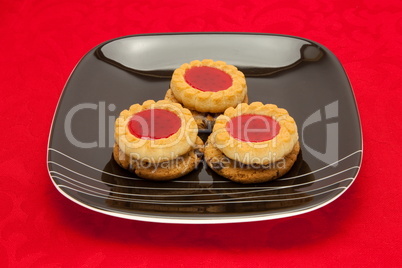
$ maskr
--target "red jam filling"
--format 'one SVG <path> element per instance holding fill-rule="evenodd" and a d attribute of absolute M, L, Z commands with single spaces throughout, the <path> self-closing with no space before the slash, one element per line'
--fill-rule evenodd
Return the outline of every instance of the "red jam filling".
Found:
<path fill-rule="evenodd" d="M 139 138 L 146 139 L 156 139 L 167 138 L 172 135 L 178 131 L 181 125 L 181 120 L 177 115 L 172 112 L 166 110 L 160 109 L 149 109 L 140 112 L 134 115 L 130 120 L 128 124 L 128 128 L 131 134 Z"/>
<path fill-rule="evenodd" d="M 203 91 L 210 91 L 215 92 L 227 89 L 232 85 L 232 77 L 223 71 L 216 68 L 205 66 L 199 67 L 193 67 L 187 70 L 184 76 L 186 82 L 194 88 Z"/>
<path fill-rule="evenodd" d="M 230 135 L 235 138 L 242 141 L 249 142 L 260 142 L 270 140 L 277 136 L 280 130 L 280 126 L 278 122 L 269 116 L 250 114 L 245 114 L 233 118 L 227 123 L 226 128 Z"/>

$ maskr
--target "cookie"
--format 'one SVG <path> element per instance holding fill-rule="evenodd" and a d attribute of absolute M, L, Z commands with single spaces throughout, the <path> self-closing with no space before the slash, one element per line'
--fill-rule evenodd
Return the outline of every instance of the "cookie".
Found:
<path fill-rule="evenodd" d="M 169 180 L 177 178 L 191 172 L 199 163 L 201 159 L 203 142 L 198 136 L 198 127 L 190 111 L 184 108 L 178 103 L 173 103 L 165 100 L 159 101 L 148 100 L 141 104 L 134 104 L 127 110 L 121 112 L 115 123 L 115 144 L 113 154 L 114 158 L 119 165 L 143 178 L 154 180 Z"/>
<path fill-rule="evenodd" d="M 269 181 L 280 177 L 290 170 L 297 158 L 300 148 L 296 124 L 294 120 L 285 109 L 279 108 L 275 105 L 271 104 L 263 104 L 260 102 L 254 102 L 248 105 L 243 103 L 234 108 L 229 108 L 221 115 L 217 118 L 212 132 L 208 139 L 205 151 L 205 159 L 210 168 L 220 175 L 236 182 L 243 183 L 259 183 Z"/>
<path fill-rule="evenodd" d="M 234 66 L 221 61 L 214 61 L 209 59 L 205 59 L 201 61 L 197 60 L 182 65 L 174 71 L 171 79 L 170 86 L 172 93 L 179 103 L 181 103 L 184 107 L 198 112 L 207 113 L 222 113 L 229 107 L 234 107 L 243 101 L 247 94 L 247 87 L 244 74 Z"/>
<path fill-rule="evenodd" d="M 216 119 L 211 138 L 217 146 L 227 157 L 245 164 L 269 164 L 283 158 L 292 151 L 298 139 L 298 133 L 295 121 L 284 108 L 279 108 L 275 105 L 271 104 L 264 104 L 260 102 L 254 102 L 250 104 L 240 104 L 235 108 L 229 108 L 221 115 Z"/>
<path fill-rule="evenodd" d="M 115 142 L 124 153 L 129 156 L 138 160 L 143 160 L 147 159 L 151 162 L 162 162 L 174 159 L 188 152 L 195 143 L 198 133 L 198 127 L 190 111 L 184 108 L 179 103 L 174 103 L 164 100 L 158 101 L 148 100 L 141 104 L 137 104 L 131 105 L 129 109 L 121 112 L 115 123 Z"/>

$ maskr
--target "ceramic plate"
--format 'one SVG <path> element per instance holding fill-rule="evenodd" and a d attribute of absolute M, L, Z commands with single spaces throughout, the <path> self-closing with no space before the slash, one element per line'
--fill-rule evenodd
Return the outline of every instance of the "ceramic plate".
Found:
<path fill-rule="evenodd" d="M 280 218 L 308 212 L 324 206 L 337 198 L 352 184 L 358 173 L 362 158 L 362 137 L 358 111 L 352 89 L 344 70 L 335 56 L 326 48 L 312 41 L 296 37 L 265 34 L 225 33 L 183 33 L 179 34 L 157 34 L 128 36 L 105 42 L 88 52 L 77 65 L 66 84 L 58 104 L 49 138 L 48 155 L 48 167 L 51 178 L 57 189 L 70 200 L 95 211 L 124 218 L 147 221 L 173 223 L 216 223 L 253 221 Z M 238 67 L 246 76 L 250 102 L 256 101 L 275 104 L 288 110 L 297 122 L 301 145 L 301 153 L 291 171 L 281 179 L 263 184 L 243 185 L 234 183 L 216 174 L 203 163 L 193 173 L 169 182 L 154 182 L 141 179 L 119 167 L 112 158 L 114 122 L 120 111 L 135 103 L 140 103 L 149 99 L 158 100 L 163 99 L 170 82 L 172 71 L 183 63 L 206 58 L 225 61 Z M 206 130 L 199 134 L 205 139 L 211 130 Z"/>

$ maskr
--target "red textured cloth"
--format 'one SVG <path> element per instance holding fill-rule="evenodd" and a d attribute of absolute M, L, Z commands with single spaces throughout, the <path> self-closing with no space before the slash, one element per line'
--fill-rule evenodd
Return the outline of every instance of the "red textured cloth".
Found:
<path fill-rule="evenodd" d="M 379 1 L 375 0 L 332 1 L 316 0 L 292 1 L 267 1 L 263 0 L 243 1 L 191 1 L 175 0 L 163 2 L 159 0 L 137 1 L 68 1 L 27 0 L 23 1 L 1 1 L 0 18 L 1 23 L 0 62 L 1 116 L 3 124 L 0 169 L 0 267 L 174 267 L 227 267 L 264 267 L 271 266 L 288 267 L 313 265 L 335 267 L 402 266 L 402 186 L 401 146 L 402 30 L 402 2 L 398 0 Z M 357 180 L 345 194 L 332 203 L 320 209 L 303 215 L 282 219 L 251 223 L 208 225 L 182 225 L 149 223 L 116 218 L 91 211 L 75 204 L 64 197 L 53 187 L 46 168 L 46 152 L 49 129 L 59 96 L 70 73 L 82 56 L 99 43 L 121 36 L 144 33 L 177 32 L 196 32 L 201 31 L 261 32 L 294 35 L 313 40 L 326 46 L 337 56 L 345 68 L 354 89 L 362 121 L 364 140 L 363 164 Z"/>

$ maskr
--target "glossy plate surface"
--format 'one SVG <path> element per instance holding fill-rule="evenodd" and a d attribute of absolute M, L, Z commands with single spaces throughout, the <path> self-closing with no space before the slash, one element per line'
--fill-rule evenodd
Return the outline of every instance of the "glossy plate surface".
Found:
<path fill-rule="evenodd" d="M 321 207 L 336 199 L 351 185 L 357 175 L 362 160 L 362 136 L 358 112 L 352 89 L 343 68 L 335 56 L 326 48 L 314 42 L 296 37 L 262 34 L 228 33 L 186 33 L 182 34 L 161 34 L 128 36 L 103 43 L 86 54 L 78 64 L 66 84 L 56 111 L 49 139 L 48 158 L 49 173 L 55 186 L 64 196 L 85 207 L 103 213 L 124 218 L 147 221 L 173 223 L 210 223 L 241 222 L 280 218 L 304 213 Z M 206 58 L 225 61 L 238 67 L 246 76 L 250 102 L 257 101 L 275 104 L 288 110 L 297 122 L 302 152 L 291 171 L 281 179 L 264 184 L 244 185 L 233 183 L 214 173 L 203 162 L 199 168 L 188 175 L 170 182 L 152 182 L 141 179 L 119 167 L 112 158 L 114 122 L 120 111 L 135 103 L 141 103 L 147 99 L 159 100 L 164 98 L 173 70 L 183 63 Z M 199 133 L 205 139 L 210 131 Z"/>

